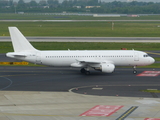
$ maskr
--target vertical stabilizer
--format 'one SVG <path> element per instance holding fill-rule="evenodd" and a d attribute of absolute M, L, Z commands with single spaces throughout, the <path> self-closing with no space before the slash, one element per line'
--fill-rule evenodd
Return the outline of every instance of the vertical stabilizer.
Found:
<path fill-rule="evenodd" d="M 18 29 L 17 27 L 9 27 L 9 30 L 13 46 L 14 50 L 14 52 L 31 51 L 37 51 L 29 42 Z"/>

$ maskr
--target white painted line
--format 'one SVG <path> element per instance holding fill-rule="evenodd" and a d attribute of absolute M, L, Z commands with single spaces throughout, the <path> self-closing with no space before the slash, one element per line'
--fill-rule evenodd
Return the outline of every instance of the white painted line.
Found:
<path fill-rule="evenodd" d="M 104 88 L 92 88 L 92 90 L 102 90 Z"/>

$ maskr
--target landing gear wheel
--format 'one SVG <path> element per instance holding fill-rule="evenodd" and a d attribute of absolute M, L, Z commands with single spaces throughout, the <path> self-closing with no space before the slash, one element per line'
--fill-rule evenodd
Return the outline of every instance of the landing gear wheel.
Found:
<path fill-rule="evenodd" d="M 83 68 L 79 71 L 81 71 L 81 73 L 85 73 L 86 70 Z"/>
<path fill-rule="evenodd" d="M 82 68 L 80 71 L 82 74 L 89 75 L 90 73 L 89 68 Z"/>
<path fill-rule="evenodd" d="M 88 75 L 90 74 L 90 71 L 85 71 L 85 74 Z"/>
<path fill-rule="evenodd" d="M 135 70 L 134 69 L 133 74 L 137 74 L 137 71 Z"/>
<path fill-rule="evenodd" d="M 137 74 L 136 66 L 133 66 L 133 74 Z"/>

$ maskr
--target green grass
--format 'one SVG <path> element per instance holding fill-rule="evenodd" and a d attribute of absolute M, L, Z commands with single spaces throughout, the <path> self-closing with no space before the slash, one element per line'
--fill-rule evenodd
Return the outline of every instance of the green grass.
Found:
<path fill-rule="evenodd" d="M 160 63 L 156 63 L 146 66 L 139 66 L 136 68 L 160 68 Z"/>
<path fill-rule="evenodd" d="M 0 36 L 9 36 L 8 27 L 11 26 L 15 26 L 19 28 L 22 33 L 26 36 L 57 36 L 84 37 L 160 37 L 160 28 L 156 26 L 160 25 L 160 22 L 114 22 L 114 30 L 112 30 L 111 26 L 111 22 L 0 22 L 0 27 L 1 25 L 0 32 Z"/>
<path fill-rule="evenodd" d="M 155 61 L 160 61 L 160 58 L 155 58 L 154 57 Z"/>
<path fill-rule="evenodd" d="M 154 93 L 160 93 L 160 90 L 141 90 L 141 92 L 145 92 Z"/>
<path fill-rule="evenodd" d="M 144 51 L 159 50 L 160 48 L 160 43 L 109 43 L 93 42 L 92 43 L 86 42 L 32 42 L 31 44 L 36 48 L 40 50 L 69 50 L 67 49 L 74 50 L 120 50 L 122 48 L 127 48 L 129 50 L 133 49 L 138 50 Z M 13 51 L 12 45 L 11 42 L 0 42 L 0 53 L 4 53 Z M 159 60 L 158 57 L 157 59 Z"/>

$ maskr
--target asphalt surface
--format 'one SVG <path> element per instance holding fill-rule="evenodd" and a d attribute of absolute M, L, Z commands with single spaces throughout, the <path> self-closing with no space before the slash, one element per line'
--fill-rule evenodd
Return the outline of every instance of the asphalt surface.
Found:
<path fill-rule="evenodd" d="M 154 43 L 152 42 L 159 43 L 160 41 L 160 37 L 25 37 L 31 42 L 137 42 L 135 43 L 140 42 L 150 42 Z M 8 42 L 8 41 L 10 42 L 11 41 L 10 37 L 1 36 L 0 38 L 0 42 Z"/>
<path fill-rule="evenodd" d="M 6 57 L 6 54 L 4 53 L 0 53 L 0 62 L 17 62 L 21 60 L 18 60 Z"/>
<path fill-rule="evenodd" d="M 80 73 L 79 69 L 71 68 L 65 68 L 43 67 L 25 67 L 21 66 L 17 67 L 11 66 L 1 66 L 0 69 L 0 90 L 4 91 L 42 91 L 65 92 L 69 92 L 67 91 L 74 92 L 80 94 L 84 94 L 100 96 L 114 96 L 137 97 L 160 98 L 160 93 L 153 94 L 144 92 L 141 92 L 141 90 L 152 89 L 160 89 L 160 80 L 159 82 L 160 76 L 151 77 L 151 76 L 146 77 L 144 76 L 136 76 L 136 75 L 132 73 L 132 69 L 127 68 L 125 69 L 121 68 L 117 68 L 113 74 L 106 74 L 96 71 L 91 71 L 91 74 L 87 76 Z M 160 69 L 138 69 L 138 74 L 143 72 L 146 71 L 160 71 Z"/>

